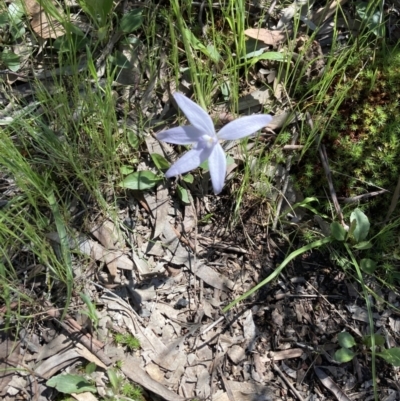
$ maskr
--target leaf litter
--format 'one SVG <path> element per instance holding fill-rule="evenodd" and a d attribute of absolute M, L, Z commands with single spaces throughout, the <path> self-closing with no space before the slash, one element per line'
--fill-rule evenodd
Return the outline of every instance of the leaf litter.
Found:
<path fill-rule="evenodd" d="M 337 346 L 337 334 L 346 328 L 359 337 L 367 333 L 366 310 L 357 304 L 359 287 L 346 285 L 340 272 L 331 267 L 329 262 L 314 253 L 291 265 L 288 272 L 234 312 L 221 316 L 221 306 L 250 288 L 271 271 L 284 256 L 281 243 L 261 223 L 268 210 L 246 198 L 242 210 L 243 227 L 229 231 L 229 199 L 204 198 L 200 205 L 183 205 L 170 197 L 170 187 L 162 183 L 152 192 L 134 195 L 129 204 L 119 206 L 120 228 L 106 218 L 70 240 L 71 250 L 85 256 L 82 262 L 95 266 L 93 277 L 84 278 L 84 289 L 90 292 L 99 312 L 99 326 L 96 330 L 79 322 L 79 310 L 86 306 L 75 300 L 74 310 L 60 323 L 60 315 L 50 303 L 45 304 L 41 312 L 49 315 L 45 327 L 26 331 L 21 340 L 2 335 L 0 346 L 0 361 L 7 373 L 0 378 L 0 395 L 7 401 L 23 393 L 27 399 L 47 400 L 54 396 L 46 381 L 62 371 L 75 374 L 87 363 L 92 362 L 103 372 L 122 359 L 121 372 L 130 380 L 165 400 L 182 400 L 190 398 L 229 400 L 331 399 L 331 395 L 340 400 L 363 398 L 372 385 L 367 371 L 368 357 L 362 353 L 356 356 L 352 365 L 338 366 L 332 355 Z M 275 29 L 248 30 L 246 34 L 276 49 L 290 39 L 286 30 L 297 10 L 294 3 L 283 11 Z M 399 319 L 382 305 L 377 305 L 373 319 L 394 347 L 400 340 L 398 334 Z M 273 96 L 283 101 L 282 91 L 272 70 L 265 70 L 276 90 L 263 93 L 254 89 L 239 101 L 240 110 L 263 105 Z M 56 22 L 41 14 L 34 8 L 32 28 L 42 39 L 57 38 L 61 33 Z M 322 44 L 316 41 L 303 61 L 307 65 L 306 80 L 324 69 Z M 306 7 L 301 7 L 301 17 L 317 26 L 330 21 L 336 2 L 332 1 L 314 14 Z M 121 74 L 121 84 L 138 85 L 136 50 L 122 49 L 131 53 L 128 75 Z M 129 333 L 140 341 L 140 349 L 134 351 L 115 343 L 114 333 Z M 166 149 L 173 154 L 172 148 L 163 148 L 151 137 L 145 137 L 149 152 L 164 155 Z M 272 129 L 280 129 L 292 116 L 291 111 L 281 109 Z M 147 116 L 157 117 L 150 103 L 159 111 L 159 99 L 152 99 L 150 90 L 145 100 Z M 377 360 L 383 375 L 398 381 L 398 373 Z M 213 224 L 195 225 L 208 211 L 215 216 Z M 135 233 L 126 228 L 130 208 L 134 210 Z M 99 395 L 103 393 L 107 379 L 95 380 Z M 303 35 L 294 42 L 299 52 L 308 38 Z M 48 236 L 54 243 L 55 251 L 60 241 L 58 234 L 49 232 Z M 88 393 L 73 396 L 78 400 L 94 398 Z M 399 303 L 397 294 L 390 293 L 390 303 Z M 154 168 L 147 159 L 143 164 L 144 169 Z M 106 270 L 109 277 L 103 281 L 101 274 Z M 334 32 L 326 25 L 325 35 Z M 276 173 L 277 182 L 283 177 Z"/>

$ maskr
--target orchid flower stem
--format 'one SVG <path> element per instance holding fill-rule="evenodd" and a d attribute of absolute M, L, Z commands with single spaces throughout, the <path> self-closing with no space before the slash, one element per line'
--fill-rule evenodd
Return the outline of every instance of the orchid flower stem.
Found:
<path fill-rule="evenodd" d="M 346 249 L 356 270 L 359 281 L 362 288 L 367 308 L 371 339 L 371 360 L 372 380 L 374 393 L 374 397 L 375 401 L 378 401 L 378 395 L 376 377 L 376 357 L 375 340 L 374 327 L 373 316 L 369 294 L 368 288 L 365 284 L 360 267 L 351 250 L 348 243 L 343 243 Z"/>
<path fill-rule="evenodd" d="M 315 241 L 300 248 L 292 252 L 269 276 L 257 285 L 233 301 L 221 311 L 224 313 L 226 313 L 241 301 L 249 297 L 256 291 L 277 277 L 282 271 L 293 259 L 302 254 L 312 249 L 320 247 L 333 241 L 332 237 L 327 237 L 320 240 Z"/>

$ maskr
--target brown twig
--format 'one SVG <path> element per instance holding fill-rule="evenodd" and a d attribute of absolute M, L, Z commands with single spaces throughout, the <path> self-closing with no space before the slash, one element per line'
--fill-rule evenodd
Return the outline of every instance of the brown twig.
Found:
<path fill-rule="evenodd" d="M 325 147 L 323 144 L 320 144 L 318 149 L 327 180 L 330 194 L 332 200 L 338 217 L 340 222 L 343 227 L 347 227 L 347 226 L 344 221 L 343 214 L 337 198 L 336 192 L 333 185 L 331 170 L 330 169 Z"/>

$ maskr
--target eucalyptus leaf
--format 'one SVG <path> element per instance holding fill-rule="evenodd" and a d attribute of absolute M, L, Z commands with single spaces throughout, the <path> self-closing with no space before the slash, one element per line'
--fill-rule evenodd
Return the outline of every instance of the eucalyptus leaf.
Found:
<path fill-rule="evenodd" d="M 161 178 L 157 176 L 157 175 L 150 171 L 139 171 L 141 172 L 136 172 L 127 176 L 119 185 L 124 188 L 135 190 L 147 190 L 152 188 L 156 186 L 159 181 L 161 181 Z"/>
<path fill-rule="evenodd" d="M 90 392 L 96 393 L 97 391 L 96 387 L 91 384 L 88 380 L 79 375 L 69 374 L 59 374 L 61 375 L 54 376 L 46 382 L 47 386 L 55 388 L 59 392 L 67 394 L 77 393 Z"/>

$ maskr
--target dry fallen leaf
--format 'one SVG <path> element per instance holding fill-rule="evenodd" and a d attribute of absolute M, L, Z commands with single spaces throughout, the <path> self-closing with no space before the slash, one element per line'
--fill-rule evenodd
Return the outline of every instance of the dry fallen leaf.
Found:
<path fill-rule="evenodd" d="M 267 29 L 263 28 L 257 29 L 252 28 L 245 30 L 244 34 L 249 37 L 262 42 L 268 45 L 276 46 L 285 40 L 287 36 L 284 31 L 274 31 Z"/>
<path fill-rule="evenodd" d="M 44 39 L 52 38 L 54 39 L 65 34 L 65 30 L 61 23 L 56 19 L 51 17 L 41 6 L 36 0 L 24 0 L 26 10 L 32 18 L 31 22 L 31 26 L 35 33 L 39 36 Z M 57 12 L 59 19 L 64 19 L 65 17 L 64 12 L 58 7 L 53 2 L 53 7 Z"/>

